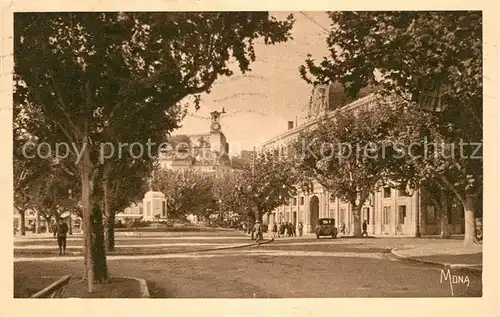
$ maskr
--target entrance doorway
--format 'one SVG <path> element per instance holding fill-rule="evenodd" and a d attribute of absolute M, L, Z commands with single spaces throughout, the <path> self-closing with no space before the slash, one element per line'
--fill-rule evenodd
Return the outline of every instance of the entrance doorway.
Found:
<path fill-rule="evenodd" d="M 317 196 L 313 196 L 310 200 L 309 210 L 310 212 L 309 233 L 313 233 L 318 219 L 319 219 L 319 199 Z"/>

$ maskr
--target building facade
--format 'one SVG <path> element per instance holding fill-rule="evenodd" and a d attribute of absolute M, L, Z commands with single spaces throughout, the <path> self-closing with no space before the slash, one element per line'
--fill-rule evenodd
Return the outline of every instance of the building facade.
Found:
<path fill-rule="evenodd" d="M 415 236 L 417 232 L 430 235 L 438 234 L 446 227 L 448 233 L 459 234 L 464 232 L 464 224 L 463 209 L 458 205 L 450 205 L 444 218 L 437 215 L 435 207 L 429 197 L 429 193 L 422 189 L 410 194 L 402 190 L 398 190 L 388 187 L 382 187 L 369 197 L 362 207 L 362 221 L 367 221 L 367 230 L 370 235 L 391 236 Z M 353 216 L 351 204 L 336 197 L 319 184 L 315 183 L 311 194 L 300 192 L 285 205 L 264 216 L 264 222 L 268 224 L 283 222 L 291 222 L 297 226 L 299 222 L 303 223 L 305 232 L 314 233 L 316 222 L 319 218 L 334 218 L 337 228 L 345 224 L 347 234 L 353 231 Z M 322 117 L 334 118 L 336 111 L 352 111 L 363 108 L 368 109 L 377 106 L 381 100 L 371 89 L 363 91 L 357 100 L 351 100 L 341 95 L 343 93 L 338 84 L 331 85 L 318 85 L 313 88 L 308 111 L 307 121 L 301 125 L 296 127 L 289 123 L 288 130 L 263 144 L 261 150 L 265 151 L 277 149 L 282 153 L 286 152 L 290 142 L 296 139 L 303 129 L 314 128 Z"/>
<path fill-rule="evenodd" d="M 223 132 L 220 120 L 222 112 L 215 111 L 211 113 L 210 128 L 208 132 L 203 134 L 179 135 L 175 135 L 170 138 L 170 146 L 161 149 L 159 160 L 160 167 L 164 169 L 179 170 L 187 170 L 185 169 L 196 170 L 205 173 L 214 173 L 217 169 L 226 167 L 230 165 L 229 152 L 229 144 Z"/>

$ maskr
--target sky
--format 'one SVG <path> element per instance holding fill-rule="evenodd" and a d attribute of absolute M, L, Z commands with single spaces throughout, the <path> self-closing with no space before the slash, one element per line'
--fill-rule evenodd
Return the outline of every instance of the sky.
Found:
<path fill-rule="evenodd" d="M 196 111 L 193 107 L 188 110 L 188 114 L 182 122 L 182 127 L 172 134 L 187 134 L 208 133 L 210 128 L 210 112 L 225 109 L 226 114 L 221 117 L 222 131 L 226 137 L 230 147 L 231 155 L 237 155 L 242 150 L 249 150 L 267 140 L 287 130 L 287 122 L 297 120 L 299 124 L 304 121 L 312 87 L 299 77 L 298 67 L 303 64 L 309 52 L 317 61 L 328 54 L 326 39 L 327 33 L 325 29 L 329 29 L 331 22 L 325 12 L 305 12 L 314 22 L 299 12 L 292 12 L 296 20 L 292 33 L 294 39 L 287 42 L 269 46 L 259 44 L 255 44 L 256 60 L 251 66 L 252 71 L 242 76 L 239 70 L 231 77 L 222 77 L 215 84 L 209 95 L 203 95 L 200 110 Z M 290 12 L 270 12 L 278 19 L 283 20 Z"/>

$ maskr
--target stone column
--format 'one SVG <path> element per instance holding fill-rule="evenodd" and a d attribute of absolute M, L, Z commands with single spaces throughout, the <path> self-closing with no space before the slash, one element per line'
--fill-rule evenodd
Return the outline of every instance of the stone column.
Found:
<path fill-rule="evenodd" d="M 339 229 L 342 224 L 340 220 L 341 220 L 340 211 L 340 203 L 338 197 L 335 198 L 335 202 L 336 208 L 337 218 L 336 223 L 337 221 L 337 226 Z"/>
<path fill-rule="evenodd" d="M 332 218 L 334 216 L 330 214 L 329 201 L 328 193 L 323 187 L 323 191 L 324 203 L 325 212 L 324 216 L 328 218 Z"/>
<path fill-rule="evenodd" d="M 383 195 L 382 191 L 379 190 L 376 194 L 376 197 L 379 197 L 376 200 L 375 206 L 377 206 L 379 213 L 378 211 L 379 225 L 379 233 L 382 234 L 383 232 L 383 225 L 384 227 L 383 218 L 384 209 L 383 202 Z"/>
<path fill-rule="evenodd" d="M 320 218 L 324 217 L 324 200 L 323 193 L 317 193 L 316 196 L 317 196 L 319 201 L 318 210 L 318 218 Z"/>
<path fill-rule="evenodd" d="M 395 196 L 394 190 L 391 187 L 391 198 L 393 201 L 394 210 L 393 215 L 394 215 L 393 228 L 394 229 L 393 232 L 395 236 L 396 234 L 399 221 L 399 215 L 398 204 L 397 200 Z"/>
<path fill-rule="evenodd" d="M 302 209 L 303 209 L 304 215 L 304 221 L 305 219 L 304 226 L 304 232 L 306 233 L 310 233 L 311 228 L 310 221 L 311 221 L 310 216 L 310 208 L 309 204 L 310 202 L 310 198 L 311 194 L 306 194 L 308 195 L 304 195 L 304 205 Z M 299 199 L 299 206 L 300 204 L 300 197 Z"/>

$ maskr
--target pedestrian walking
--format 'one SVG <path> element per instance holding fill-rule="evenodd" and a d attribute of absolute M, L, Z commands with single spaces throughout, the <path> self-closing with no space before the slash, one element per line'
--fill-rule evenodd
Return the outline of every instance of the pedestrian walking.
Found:
<path fill-rule="evenodd" d="M 54 233 L 54 237 L 58 236 L 57 237 L 58 244 L 59 250 L 59 255 L 65 255 L 68 226 L 64 220 L 63 218 L 59 218 L 59 220 L 55 227 Z"/>
<path fill-rule="evenodd" d="M 345 222 L 343 222 L 341 227 L 341 231 L 342 235 L 345 235 L 346 229 L 346 227 Z"/>
<path fill-rule="evenodd" d="M 291 224 L 292 232 L 292 236 L 295 237 L 296 237 L 296 227 L 294 223 Z"/>
<path fill-rule="evenodd" d="M 253 228 L 253 234 L 255 237 L 255 241 L 259 244 L 262 239 L 262 229 L 259 220 L 256 220 L 256 221 Z"/>
<path fill-rule="evenodd" d="M 362 225 L 363 233 L 362 231 L 362 236 L 365 236 L 365 234 L 368 238 L 367 227 L 367 222 L 365 219 Z"/>
<path fill-rule="evenodd" d="M 302 236 L 303 232 L 303 223 L 301 222 L 299 222 L 298 227 L 299 232 L 299 236 Z"/>

